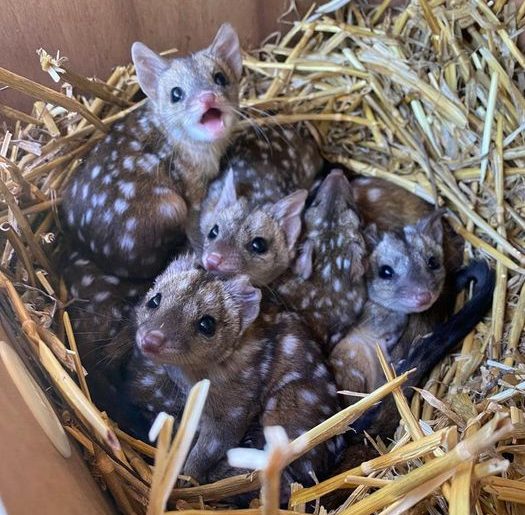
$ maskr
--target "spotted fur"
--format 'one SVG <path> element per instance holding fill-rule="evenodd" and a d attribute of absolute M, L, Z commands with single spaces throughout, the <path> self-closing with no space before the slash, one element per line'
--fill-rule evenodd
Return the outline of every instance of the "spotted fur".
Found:
<path fill-rule="evenodd" d="M 319 341 L 327 342 L 335 338 L 337 342 L 347 329 L 355 322 L 362 310 L 366 299 L 365 277 L 366 255 L 366 246 L 361 231 L 360 222 L 350 192 L 349 183 L 341 171 L 337 170 L 330 173 L 320 186 L 311 204 L 305 211 L 303 235 L 300 240 L 298 254 L 293 265 L 293 270 L 275 282 L 275 289 L 282 305 L 301 314 Z"/>
<path fill-rule="evenodd" d="M 295 438 L 335 412 L 337 408 L 335 385 L 317 344 L 311 339 L 296 314 L 273 311 L 260 315 L 260 291 L 251 285 L 245 275 L 222 279 L 194 266 L 191 259 L 178 259 L 162 274 L 136 311 L 136 345 L 148 359 L 164 366 L 172 381 L 185 393 L 199 379 L 210 378 L 211 385 L 200 426 L 198 438 L 189 455 L 184 471 L 201 482 L 217 478 L 215 467 L 223 460 L 227 450 L 249 440 L 252 446 L 262 446 L 263 442 L 253 436 L 263 434 L 256 427 L 281 424 L 291 438 Z M 310 485 L 309 471 L 313 471 L 322 477 L 335 458 L 334 454 L 337 447 L 330 443 L 331 452 L 327 446 L 320 446 L 293 464 L 288 471 L 299 481 Z M 198 329 L 203 317 L 214 317 L 214 334 L 205 334 Z M 152 308 L 154 297 L 160 302 Z"/>
<path fill-rule="evenodd" d="M 219 173 L 219 161 L 227 145 L 236 117 L 241 60 L 238 38 L 230 25 L 223 25 L 210 47 L 190 56 L 168 60 L 159 56 L 140 43 L 133 44 L 132 53 L 140 85 L 148 96 L 146 103 L 112 126 L 111 131 L 88 155 L 63 192 L 62 217 L 72 239 L 82 246 L 105 272 L 123 277 L 150 278 L 158 274 L 185 238 L 185 225 L 189 211 L 199 206 L 209 182 Z M 181 89 L 183 97 L 174 103 L 172 96 L 174 87 Z M 215 77 L 219 72 L 226 82 L 217 84 Z"/>

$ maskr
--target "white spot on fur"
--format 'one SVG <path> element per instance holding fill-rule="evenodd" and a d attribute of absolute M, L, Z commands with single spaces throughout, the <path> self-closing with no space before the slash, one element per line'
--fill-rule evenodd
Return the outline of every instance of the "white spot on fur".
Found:
<path fill-rule="evenodd" d="M 100 292 L 94 295 L 93 300 L 94 298 L 95 302 L 102 302 L 110 297 L 110 292 L 108 291 L 102 291 L 104 292 Z"/>
<path fill-rule="evenodd" d="M 177 211 L 175 205 L 171 203 L 167 202 L 162 202 L 159 206 L 159 211 L 161 215 L 167 218 L 175 217 L 177 215 Z"/>
<path fill-rule="evenodd" d="M 282 345 L 284 353 L 288 356 L 293 356 L 298 346 L 298 339 L 293 336 L 286 336 L 282 341 Z"/>
<path fill-rule="evenodd" d="M 118 285 L 120 281 L 118 277 L 110 275 L 104 275 L 103 278 L 104 281 L 110 284 L 117 285 Z"/>
<path fill-rule="evenodd" d="M 127 210 L 128 206 L 128 202 L 122 199 L 117 199 L 114 204 L 115 213 L 122 214 Z"/>
<path fill-rule="evenodd" d="M 130 171 L 132 169 L 134 160 L 131 156 L 127 156 L 123 161 L 123 166 L 126 170 Z"/>
<path fill-rule="evenodd" d="M 123 250 L 131 250 L 134 248 L 135 242 L 134 238 L 129 234 L 127 233 L 125 234 L 124 234 L 120 241 L 120 245 Z"/>
<path fill-rule="evenodd" d="M 171 193 L 172 192 L 170 189 L 170 188 L 163 186 L 157 186 L 153 188 L 153 193 L 156 195 L 166 195 Z"/>
<path fill-rule="evenodd" d="M 81 285 L 85 287 L 86 287 L 90 286 L 93 282 L 94 281 L 94 277 L 91 275 L 84 275 L 81 281 Z"/>
<path fill-rule="evenodd" d="M 297 372 L 288 372 L 288 373 L 284 375 L 280 381 L 279 380 L 278 388 L 282 388 L 292 382 L 301 379 L 301 375 Z"/>
<path fill-rule="evenodd" d="M 95 165 L 91 171 L 91 177 L 92 179 L 96 179 L 100 173 L 101 169 L 101 166 L 97 165 L 96 166 Z"/>
<path fill-rule="evenodd" d="M 323 377 L 327 375 L 327 371 L 326 367 L 322 364 L 318 364 L 314 371 L 314 377 L 321 378 L 319 377 Z"/>
<path fill-rule="evenodd" d="M 91 202 L 93 207 L 97 207 L 102 206 L 105 202 L 107 198 L 107 194 L 103 192 L 103 193 L 93 195 Z"/>
<path fill-rule="evenodd" d="M 87 182 L 82 188 L 82 197 L 84 200 L 88 198 L 87 197 L 89 193 L 89 185 Z"/>
<path fill-rule="evenodd" d="M 382 191 L 377 188 L 373 188 L 367 191 L 367 196 L 369 201 L 374 202 L 378 201 L 382 196 Z"/>
<path fill-rule="evenodd" d="M 135 217 L 131 217 L 126 221 L 125 226 L 128 231 L 132 231 L 136 228 L 137 224 L 137 220 Z"/>
<path fill-rule="evenodd" d="M 132 198 L 135 194 L 136 188 L 135 183 L 127 181 L 120 181 L 118 187 L 122 194 L 127 198 Z"/>
<path fill-rule="evenodd" d="M 315 404 L 318 400 L 318 399 L 317 395 L 313 392 L 309 390 L 304 389 L 302 390 L 301 391 L 301 396 L 304 401 L 310 404 Z"/>

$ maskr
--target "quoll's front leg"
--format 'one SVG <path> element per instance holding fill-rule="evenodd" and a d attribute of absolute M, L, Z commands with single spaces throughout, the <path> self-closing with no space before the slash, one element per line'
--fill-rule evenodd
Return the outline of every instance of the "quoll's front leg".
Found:
<path fill-rule="evenodd" d="M 272 393 L 266 404 L 263 420 L 263 426 L 281 425 L 284 429 L 291 441 L 300 436 L 333 415 L 338 411 L 338 405 L 336 389 L 331 376 L 326 366 L 319 361 L 309 376 L 304 378 L 297 372 L 290 372 L 282 378 L 281 383 L 292 380 Z M 312 484 L 312 472 L 317 477 L 322 478 L 334 465 L 342 448 L 342 440 L 333 439 L 323 444 L 319 445 L 291 464 L 285 472 L 284 476 L 288 482 L 293 481 L 298 482 L 306 486 Z"/>
<path fill-rule="evenodd" d="M 245 408 L 231 407 L 228 413 L 223 416 L 203 415 L 197 439 L 189 455 L 184 468 L 184 474 L 190 476 L 202 484 L 207 483 L 210 474 L 221 459 L 225 458 L 227 451 L 232 448 L 238 447 L 248 427 L 248 412 Z"/>
<path fill-rule="evenodd" d="M 376 383 L 379 375 L 377 369 L 378 364 L 373 346 L 370 345 L 352 335 L 348 335 L 339 342 L 334 348 L 329 357 L 329 361 L 335 376 L 336 382 L 339 389 L 363 393 L 367 392 L 371 385 Z M 348 404 L 353 404 L 353 396 L 347 399 Z"/>

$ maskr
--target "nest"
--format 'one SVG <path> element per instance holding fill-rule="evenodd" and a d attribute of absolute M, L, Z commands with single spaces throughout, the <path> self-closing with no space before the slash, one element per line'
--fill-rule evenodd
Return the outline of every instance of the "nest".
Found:
<path fill-rule="evenodd" d="M 291 511 L 303 512 L 306 503 L 336 489 L 348 489 L 345 502 L 334 511 L 338 514 L 400 513 L 412 510 L 435 513 L 516 513 L 525 502 L 524 411 L 525 366 L 523 359 L 525 304 L 525 103 L 525 58 L 516 43 L 525 10 L 505 1 L 418 0 L 400 14 L 387 9 L 389 0 L 374 8 L 336 0 L 310 11 L 302 21 L 289 24 L 288 33 L 271 35 L 259 50 L 246 56 L 241 100 L 250 122 L 260 125 L 306 121 L 315 126 L 324 156 L 358 174 L 386 179 L 433 203 L 447 206 L 449 222 L 467 242 L 465 260 L 479 254 L 489 259 L 498 272 L 492 312 L 463 342 L 459 351 L 434 369 L 424 389 L 418 391 L 409 405 L 400 388 L 407 376 L 396 377 L 383 360 L 387 383 L 291 443 L 278 434 L 269 434 L 261 471 L 209 485 L 174 487 L 197 425 L 208 385 L 200 382 L 191 393 L 180 427 L 174 436 L 172 417 L 160 417 L 154 429 L 158 437 L 156 449 L 123 433 L 91 402 L 67 312 L 66 287 L 49 259 L 60 233 L 57 217 L 61 189 L 85 155 L 114 123 L 139 105 L 133 100 L 138 90 L 132 66 L 118 66 L 106 82 L 86 79 L 69 69 L 65 61 L 40 51 L 41 66 L 63 85 L 60 93 L 0 68 L 0 83 L 37 99 L 31 116 L 0 104 L 0 112 L 13 120 L 13 131 L 5 131 L 0 148 L 0 210 L 2 245 L 0 276 L 1 317 L 12 343 L 37 381 L 45 388 L 65 431 L 80 444 L 93 471 L 124 513 L 163 513 L 167 505 L 194 513 L 216 507 L 226 496 L 261 487 L 261 505 L 237 513 L 278 513 L 278 487 L 281 469 L 306 450 L 348 428 L 349 424 L 386 395 L 393 395 L 402 420 L 394 441 L 370 440 L 381 456 L 310 488 L 292 485 Z M 12 370 L 14 361 L 3 346 L 1 354 Z M 317 513 L 326 510 L 317 502 Z"/>

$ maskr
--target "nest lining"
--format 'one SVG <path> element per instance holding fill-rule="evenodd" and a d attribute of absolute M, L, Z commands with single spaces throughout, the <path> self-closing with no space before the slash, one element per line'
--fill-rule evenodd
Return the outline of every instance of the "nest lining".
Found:
<path fill-rule="evenodd" d="M 179 510 L 208 510 L 229 495 L 262 485 L 261 506 L 238 513 L 278 512 L 278 477 L 285 464 L 308 448 L 347 428 L 348 424 L 385 395 L 394 395 L 402 421 L 394 442 L 373 441 L 381 456 L 309 489 L 292 486 L 293 511 L 304 511 L 304 503 L 340 487 L 353 489 L 335 513 L 399 513 L 412 509 L 431 512 L 469 513 L 471 504 L 476 513 L 517 513 L 525 500 L 523 426 L 525 287 L 525 97 L 525 58 L 516 44 L 525 9 L 500 0 L 490 6 L 481 0 L 466 2 L 419 0 L 401 12 L 389 11 L 387 0 L 375 9 L 348 2 L 330 2 L 289 27 L 288 33 L 270 36 L 260 49 L 245 56 L 241 103 L 252 120 L 243 123 L 276 124 L 306 121 L 315 127 L 324 156 L 358 174 L 386 179 L 425 199 L 449 207 L 448 221 L 467 242 L 466 257 L 483 256 L 491 260 L 498 272 L 492 312 L 464 341 L 459 352 L 439 365 L 409 406 L 399 388 L 406 376 L 395 377 L 384 362 L 387 384 L 307 433 L 300 441 L 289 443 L 277 438 L 271 439 L 264 470 L 250 477 L 238 476 L 215 484 L 172 489 L 197 422 L 207 384 L 196 385 L 177 435 L 172 439 L 173 420 L 163 419 L 156 448 L 127 436 L 91 403 L 67 313 L 67 291 L 49 257 L 60 236 L 57 214 L 61 190 L 83 157 L 115 122 L 137 107 L 134 98 L 138 90 L 132 66 L 118 66 L 106 82 L 85 79 L 69 69 L 65 60 L 40 51 L 41 66 L 63 85 L 60 93 L 0 68 L 0 82 L 38 99 L 30 116 L 0 104 L 0 113 L 14 121 L 14 128 L 4 133 L 0 150 L 0 218 L 2 226 L 0 283 L 4 322 L 19 339 L 16 347 L 43 384 L 49 381 L 56 387 L 50 395 L 66 431 L 83 446 L 92 469 L 111 493 L 121 511 L 128 513 L 164 513 L 167 499 Z M 147 461 L 155 456 L 154 468 Z"/>

